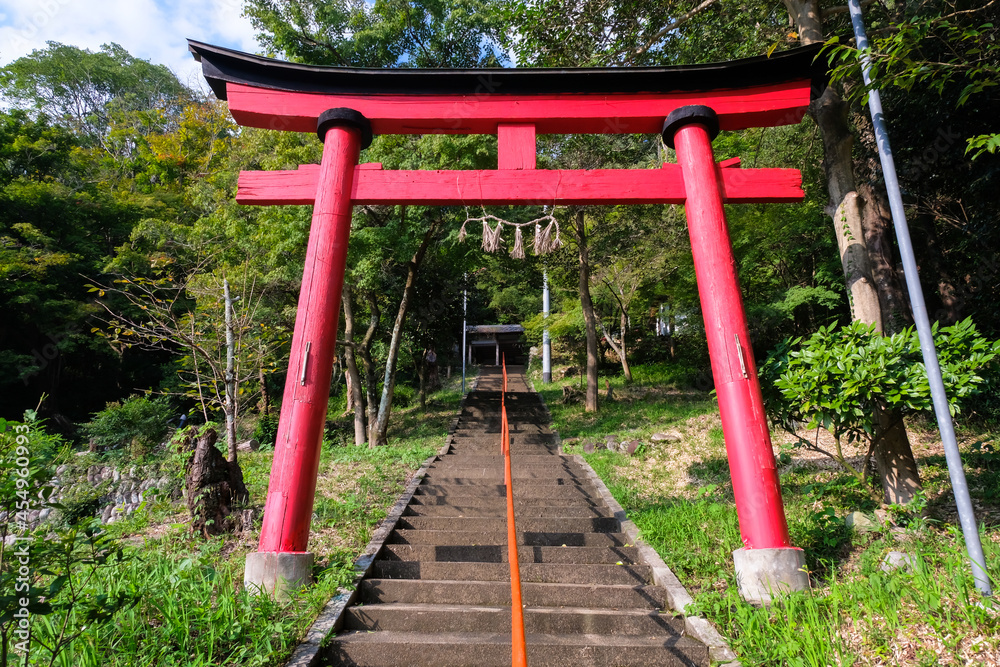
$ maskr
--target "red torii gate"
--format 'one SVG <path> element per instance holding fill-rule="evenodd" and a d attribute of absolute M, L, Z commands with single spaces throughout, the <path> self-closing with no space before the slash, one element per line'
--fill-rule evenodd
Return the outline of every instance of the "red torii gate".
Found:
<path fill-rule="evenodd" d="M 771 590 L 808 588 L 802 551 L 791 546 L 723 204 L 802 201 L 800 172 L 792 169 L 739 169 L 739 158 L 716 164 L 710 144 L 719 131 L 798 123 L 826 74 L 815 61 L 818 45 L 724 64 L 659 68 L 439 70 L 384 70 L 314 67 L 283 62 L 189 41 L 211 87 L 240 125 L 317 134 L 324 142 L 322 163 L 288 171 L 241 173 L 237 202 L 250 205 L 311 204 L 314 210 L 258 553 L 248 555 L 245 583 L 273 592 L 309 580 L 313 560 L 307 546 L 330 383 L 353 204 L 479 205 L 484 204 L 684 204 L 744 548 L 733 552 L 742 594 L 750 600 L 768 600 Z M 648 170 L 536 170 L 536 135 L 540 133 L 659 133 L 676 151 L 679 163 Z M 359 154 L 377 134 L 497 134 L 499 169 L 475 171 L 382 170 L 382 164 L 358 164 Z"/>

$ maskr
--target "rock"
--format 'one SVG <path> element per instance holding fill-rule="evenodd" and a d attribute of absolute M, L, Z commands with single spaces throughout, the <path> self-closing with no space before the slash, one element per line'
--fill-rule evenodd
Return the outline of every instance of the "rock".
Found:
<path fill-rule="evenodd" d="M 583 447 L 584 452 L 588 454 L 594 453 L 596 447 L 593 441 L 588 439 L 584 442 Z"/>
<path fill-rule="evenodd" d="M 638 440 L 630 440 L 625 446 L 625 452 L 630 456 L 634 455 L 636 451 L 642 444 L 642 442 Z"/>
<path fill-rule="evenodd" d="M 56 473 L 58 476 L 62 476 L 66 471 L 68 468 L 68 466 L 64 464 L 59 466 L 56 469 Z"/>
<path fill-rule="evenodd" d="M 260 443 L 255 439 L 251 438 L 250 440 L 237 444 L 237 450 L 242 451 L 247 451 L 254 452 L 258 451 L 260 447 Z"/>
<path fill-rule="evenodd" d="M 116 467 L 113 471 L 112 476 L 112 482 L 116 484 L 120 482 L 121 478 L 121 473 Z"/>
<path fill-rule="evenodd" d="M 858 511 L 849 513 L 844 519 L 848 528 L 851 528 L 859 532 L 871 532 L 879 530 L 881 526 L 871 515 Z"/>
<path fill-rule="evenodd" d="M 572 377 L 576 376 L 579 372 L 578 368 L 574 366 L 570 366 L 565 368 L 561 372 L 561 376 L 564 378 Z"/>
<path fill-rule="evenodd" d="M 563 445 L 573 445 L 579 442 L 581 440 L 580 439 L 576 437 L 572 437 L 570 438 L 566 438 L 561 441 Z"/>
<path fill-rule="evenodd" d="M 105 524 L 109 523 L 113 512 L 114 506 L 109 504 L 105 506 L 101 516 L 101 523 Z"/>
<path fill-rule="evenodd" d="M 916 555 L 898 551 L 891 551 L 883 558 L 881 566 L 882 571 L 888 573 L 897 570 L 912 570 L 916 564 Z"/>
<path fill-rule="evenodd" d="M 673 430 L 663 432 L 661 433 L 655 433 L 650 436 L 650 439 L 655 442 L 674 442 L 683 440 L 683 436 L 679 431 Z"/>

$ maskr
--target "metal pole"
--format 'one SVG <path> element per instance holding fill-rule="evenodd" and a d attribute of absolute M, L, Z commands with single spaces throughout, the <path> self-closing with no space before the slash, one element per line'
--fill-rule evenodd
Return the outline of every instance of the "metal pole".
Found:
<path fill-rule="evenodd" d="M 467 342 L 466 338 L 467 334 L 467 326 L 466 322 L 467 314 L 467 283 L 463 290 L 463 320 L 462 343 L 462 390 L 463 396 L 466 392 L 466 372 Z M 467 273 L 463 275 L 463 282 L 467 282 Z"/>
<path fill-rule="evenodd" d="M 869 105 L 885 182 L 915 323 L 930 387 L 935 412 L 943 444 L 961 525 L 977 589 L 985 596 L 992 596 L 991 584 L 985 565 L 985 561 L 974 512 L 955 435 L 954 428 L 921 286 L 886 126 L 878 88 L 870 88 Z M 870 60 L 865 52 L 869 46 L 863 22 L 859 0 L 847 0 L 858 48 L 861 53 L 862 74 L 866 86 L 871 86 Z"/>
<path fill-rule="evenodd" d="M 543 367 L 542 372 L 542 380 L 545 385 L 551 383 L 551 344 L 549 331 L 547 326 L 543 329 L 542 356 Z M 549 286 L 547 278 L 547 269 L 543 269 L 543 316 L 547 322 L 550 312 L 550 297 Z"/>

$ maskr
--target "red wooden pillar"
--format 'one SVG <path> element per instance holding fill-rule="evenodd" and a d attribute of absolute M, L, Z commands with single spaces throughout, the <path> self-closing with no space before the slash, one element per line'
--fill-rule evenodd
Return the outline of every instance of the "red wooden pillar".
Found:
<path fill-rule="evenodd" d="M 733 253 L 724 212 L 719 169 L 715 162 L 711 142 L 720 129 L 715 111 L 702 105 L 678 108 L 665 121 L 663 133 L 666 143 L 675 148 L 684 179 L 686 213 L 698 286 L 744 549 L 734 554 L 744 596 L 759 600 L 762 592 L 769 597 L 772 588 L 808 588 L 808 579 L 802 572 L 802 551 L 791 548 L 777 471 L 764 410 Z"/>
<path fill-rule="evenodd" d="M 321 444 L 326 416 L 352 214 L 351 192 L 360 150 L 371 142 L 371 129 L 365 117 L 350 109 L 331 109 L 320 116 L 317 129 L 324 146 L 283 399 L 258 551 L 248 556 L 245 582 L 271 592 L 308 581 L 311 577 L 312 555 L 306 552 L 314 500 Z"/>

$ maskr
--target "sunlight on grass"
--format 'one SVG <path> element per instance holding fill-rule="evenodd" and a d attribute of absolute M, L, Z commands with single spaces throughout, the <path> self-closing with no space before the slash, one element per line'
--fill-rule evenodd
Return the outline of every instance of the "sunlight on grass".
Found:
<path fill-rule="evenodd" d="M 568 452 L 583 454 L 652 546 L 694 595 L 698 609 L 717 624 L 745 665 L 827 666 L 832 665 L 1000 665 L 1000 613 L 976 592 L 958 526 L 900 512 L 865 534 L 850 531 L 843 520 L 849 511 L 881 512 L 878 496 L 844 471 L 807 465 L 789 466 L 782 476 L 783 494 L 793 544 L 804 549 L 815 585 L 813 591 L 791 595 L 767 609 L 745 604 L 737 594 L 731 552 L 741 546 L 723 435 L 717 420 L 717 408 L 707 394 L 657 388 L 654 380 L 629 387 L 611 381 L 616 401 L 602 404 L 598 417 L 585 414 L 580 405 L 562 405 L 562 385 L 579 381 L 578 377 L 541 387 Z M 1000 458 L 988 434 L 966 434 L 963 454 L 974 499 L 985 502 L 1000 495 Z M 944 457 L 932 455 L 918 458 L 931 512 L 947 513 L 950 491 Z M 638 438 L 646 443 L 634 457 L 603 450 L 584 455 L 581 442 L 603 442 L 607 436 Z M 991 526 L 981 529 L 989 571 L 1000 572 L 1000 528 Z M 890 550 L 913 554 L 914 567 L 884 573 L 881 562 Z M 652 443 L 644 437 L 667 427 L 683 432 L 682 442 Z M 910 429 L 915 438 L 928 439 L 918 423 Z M 662 475 L 673 476 L 674 486 L 656 481 Z M 657 368 L 638 377 L 664 376 Z"/>

